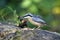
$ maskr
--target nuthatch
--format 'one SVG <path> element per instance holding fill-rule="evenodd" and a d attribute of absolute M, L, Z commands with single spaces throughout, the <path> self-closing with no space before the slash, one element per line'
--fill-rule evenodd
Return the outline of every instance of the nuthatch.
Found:
<path fill-rule="evenodd" d="M 46 22 L 43 20 L 38 16 L 33 15 L 30 13 L 26 14 L 22 17 L 27 18 L 28 21 L 32 24 L 38 26 L 37 28 L 39 28 L 44 25 L 46 25 Z"/>

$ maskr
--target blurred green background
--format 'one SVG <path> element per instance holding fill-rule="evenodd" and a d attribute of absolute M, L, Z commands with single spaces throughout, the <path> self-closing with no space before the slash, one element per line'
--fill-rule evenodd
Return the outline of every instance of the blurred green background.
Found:
<path fill-rule="evenodd" d="M 15 22 L 17 25 L 18 21 L 17 16 L 20 16 L 21 14 L 21 16 L 27 13 L 27 12 L 31 12 L 33 14 L 37 15 L 41 15 L 43 18 L 47 23 L 47 24 L 51 26 L 52 27 L 42 27 L 42 29 L 46 30 L 55 31 L 60 33 L 60 0 L 0 0 L 0 22 L 6 22 L 10 21 L 11 22 Z"/>

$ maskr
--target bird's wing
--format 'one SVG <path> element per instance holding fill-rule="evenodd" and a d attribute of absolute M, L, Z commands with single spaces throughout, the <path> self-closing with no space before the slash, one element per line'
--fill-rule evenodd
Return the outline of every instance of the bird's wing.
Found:
<path fill-rule="evenodd" d="M 39 23 L 47 23 L 45 21 L 37 17 L 32 17 L 32 20 Z"/>

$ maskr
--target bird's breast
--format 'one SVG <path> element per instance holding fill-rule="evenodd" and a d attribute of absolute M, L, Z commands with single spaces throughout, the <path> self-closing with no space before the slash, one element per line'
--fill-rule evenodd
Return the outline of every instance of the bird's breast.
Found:
<path fill-rule="evenodd" d="M 36 26 L 40 25 L 41 25 L 41 24 L 32 20 L 32 18 L 29 18 L 28 21 L 34 25 L 38 25 Z M 37 19 L 36 18 L 36 20 L 37 20 Z"/>

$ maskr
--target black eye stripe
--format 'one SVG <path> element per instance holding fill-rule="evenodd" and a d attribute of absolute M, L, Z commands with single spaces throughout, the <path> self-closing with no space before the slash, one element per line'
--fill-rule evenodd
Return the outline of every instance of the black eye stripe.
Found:
<path fill-rule="evenodd" d="M 27 17 L 28 16 L 33 17 L 31 15 L 27 15 L 22 17 Z"/>

